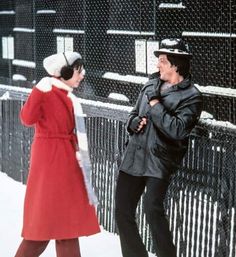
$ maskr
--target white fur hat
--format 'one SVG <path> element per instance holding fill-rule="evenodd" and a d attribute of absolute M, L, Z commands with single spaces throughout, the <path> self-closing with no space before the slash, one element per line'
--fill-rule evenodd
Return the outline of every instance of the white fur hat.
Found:
<path fill-rule="evenodd" d="M 71 65 L 78 59 L 82 59 L 82 57 L 78 52 L 66 51 L 67 52 L 54 54 L 53 55 L 46 57 L 43 61 L 43 65 L 48 74 L 52 76 L 59 77 L 61 76 L 61 68 L 67 65 Z"/>

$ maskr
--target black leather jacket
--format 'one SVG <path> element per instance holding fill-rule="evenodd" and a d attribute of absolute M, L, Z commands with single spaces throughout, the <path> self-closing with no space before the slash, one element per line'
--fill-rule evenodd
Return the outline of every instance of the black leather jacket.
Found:
<path fill-rule="evenodd" d="M 131 112 L 127 124 L 127 129 L 130 135 L 129 141 L 124 153 L 120 167 L 120 170 L 135 176 L 150 176 L 168 180 L 170 176 L 179 166 L 187 149 L 189 136 L 192 130 L 198 121 L 202 110 L 202 96 L 198 89 L 191 83 L 191 79 L 187 78 L 166 90 L 161 93 L 161 102 L 151 107 L 148 102 L 146 95 L 147 91 L 159 90 L 159 88 L 164 82 L 157 77 L 150 79 L 142 89 L 135 106 Z M 146 116 L 148 121 L 143 133 L 133 133 L 129 127 L 133 119 L 138 116 L 142 117 Z"/>

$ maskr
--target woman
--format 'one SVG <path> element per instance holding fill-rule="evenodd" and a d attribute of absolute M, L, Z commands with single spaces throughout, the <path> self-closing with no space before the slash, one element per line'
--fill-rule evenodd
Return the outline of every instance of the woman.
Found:
<path fill-rule="evenodd" d="M 24 215 L 22 235 L 23 240 L 15 256 L 16 257 L 34 257 L 39 256 L 46 249 L 47 245 L 51 239 L 56 239 L 56 247 L 57 257 L 81 257 L 78 237 L 91 235 L 100 232 L 94 206 L 90 204 L 81 168 L 76 158 L 77 146 L 79 142 L 74 133 L 75 125 L 74 110 L 71 98 L 69 96 L 74 88 L 78 87 L 80 83 L 84 78 L 84 70 L 81 55 L 76 52 L 66 52 L 53 55 L 44 59 L 44 68 L 53 77 L 44 77 L 33 89 L 22 109 L 20 115 L 21 121 L 25 126 L 35 126 L 35 133 L 31 151 L 30 168 L 27 184 L 24 207 Z"/>

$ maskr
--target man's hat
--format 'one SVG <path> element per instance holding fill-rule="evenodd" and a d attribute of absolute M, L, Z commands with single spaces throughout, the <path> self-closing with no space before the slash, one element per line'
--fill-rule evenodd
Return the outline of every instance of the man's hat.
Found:
<path fill-rule="evenodd" d="M 192 56 L 192 55 L 189 51 L 188 45 L 181 39 L 169 38 L 171 39 L 165 39 L 161 41 L 160 47 L 158 50 L 154 51 L 154 55 L 157 57 L 161 54 L 172 55 L 179 56 L 183 56 L 191 58 Z"/>

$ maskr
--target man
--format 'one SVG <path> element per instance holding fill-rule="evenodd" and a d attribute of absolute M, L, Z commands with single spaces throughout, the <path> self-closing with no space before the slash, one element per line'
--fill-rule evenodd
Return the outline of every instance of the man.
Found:
<path fill-rule="evenodd" d="M 135 106 L 131 112 L 127 124 L 127 129 L 130 135 L 129 142 L 125 150 L 121 165 L 117 183 L 116 198 L 116 217 L 120 238 L 123 257 L 147 257 L 148 253 L 140 237 L 135 219 L 136 207 L 145 188 L 144 206 L 147 220 L 151 230 L 154 248 L 158 257 L 176 257 L 176 248 L 173 243 L 169 225 L 165 215 L 163 204 L 171 175 L 177 170 L 187 150 L 189 135 L 199 119 L 202 108 L 202 98 L 201 94 L 191 82 L 190 67 L 190 60 L 192 56 L 188 50 L 188 46 L 180 39 L 166 39 L 161 42 L 160 49 L 154 52 L 158 59 L 157 67 L 160 71 L 152 76 L 152 77 L 142 89 Z"/>

